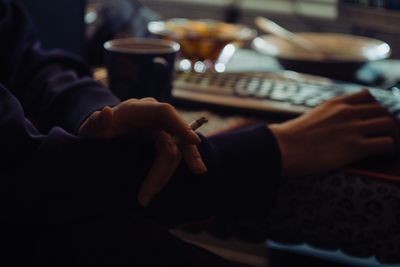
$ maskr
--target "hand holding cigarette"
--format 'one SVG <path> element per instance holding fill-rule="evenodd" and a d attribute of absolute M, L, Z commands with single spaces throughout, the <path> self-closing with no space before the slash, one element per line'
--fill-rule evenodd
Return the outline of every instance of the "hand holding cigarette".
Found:
<path fill-rule="evenodd" d="M 79 130 L 79 135 L 86 138 L 104 139 L 113 138 L 120 136 L 134 134 L 140 132 L 153 137 L 155 144 L 155 157 L 146 177 L 143 182 L 138 195 L 138 200 L 141 205 L 146 206 L 159 191 L 166 185 L 180 163 L 182 158 L 190 170 L 194 173 L 198 174 L 206 172 L 207 169 L 196 146 L 201 142 L 200 138 L 194 131 L 207 121 L 204 117 L 193 122 L 189 125 L 184 121 L 174 107 L 166 103 L 159 103 L 153 98 L 144 98 L 142 99 L 129 99 L 113 107 L 106 107 L 101 110 L 93 112 L 82 124 Z"/>
<path fill-rule="evenodd" d="M 185 159 L 186 163 L 191 171 L 198 174 L 206 172 L 207 169 L 196 146 L 192 144 L 186 144 L 178 134 L 169 138 L 167 133 L 162 133 L 162 138 L 159 140 L 167 140 L 167 142 L 158 142 L 158 151 L 167 151 L 164 153 L 159 153 L 156 158 L 146 180 L 143 182 L 142 187 L 139 193 L 138 198 L 139 203 L 143 206 L 147 206 L 155 195 L 162 190 L 162 189 L 168 182 L 170 177 L 172 176 L 180 161 L 181 155 Z M 204 116 L 198 119 L 193 121 L 189 124 L 191 131 L 195 131 L 208 121 Z M 165 144 L 169 144 L 166 147 Z M 178 157 L 176 153 L 179 153 Z"/>

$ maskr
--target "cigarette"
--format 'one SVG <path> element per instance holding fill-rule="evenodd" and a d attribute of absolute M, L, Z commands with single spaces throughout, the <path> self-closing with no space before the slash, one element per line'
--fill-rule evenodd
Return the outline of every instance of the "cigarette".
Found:
<path fill-rule="evenodd" d="M 208 119 L 206 117 L 202 117 L 193 121 L 189 124 L 189 127 L 194 131 L 198 129 L 204 124 L 208 122 Z M 176 136 L 173 136 L 171 142 L 174 144 L 176 144 L 180 141 L 180 137 Z"/>
<path fill-rule="evenodd" d="M 194 131 L 201 127 L 204 124 L 208 122 L 208 119 L 206 117 L 202 117 L 198 119 L 193 121 L 189 124 L 189 127 Z"/>

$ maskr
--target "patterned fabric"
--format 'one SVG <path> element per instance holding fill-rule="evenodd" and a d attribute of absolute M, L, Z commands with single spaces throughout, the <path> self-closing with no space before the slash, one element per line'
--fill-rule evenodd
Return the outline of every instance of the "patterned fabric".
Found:
<path fill-rule="evenodd" d="M 339 172 L 321 176 L 287 179 L 283 184 L 276 204 L 276 208 L 270 216 L 268 224 L 268 237 L 276 241 L 287 244 L 301 244 L 306 243 L 315 247 L 330 250 L 335 250 L 339 249 L 351 256 L 374 256 L 383 263 L 400 263 L 400 181 L 382 180 Z"/>

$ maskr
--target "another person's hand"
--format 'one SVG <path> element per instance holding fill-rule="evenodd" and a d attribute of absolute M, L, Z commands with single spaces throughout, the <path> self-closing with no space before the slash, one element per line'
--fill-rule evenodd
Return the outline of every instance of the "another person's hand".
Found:
<path fill-rule="evenodd" d="M 160 103 L 152 98 L 145 98 L 143 99 L 130 99 L 123 102 L 112 108 L 106 106 L 102 111 L 97 111 L 90 115 L 87 120 L 83 123 L 79 130 L 79 135 L 87 137 L 100 139 L 117 137 L 123 135 L 139 133 L 153 136 L 155 140 L 156 156 L 152 166 L 139 191 L 138 200 L 141 205 L 146 206 L 153 198 L 166 185 L 178 166 L 182 156 L 191 171 L 195 173 L 205 173 L 207 169 L 196 146 L 201 140 L 198 136 L 179 115 L 175 109 L 170 105 L 165 103 Z M 180 141 L 177 144 L 173 141 L 172 136 L 178 137 Z"/>
<path fill-rule="evenodd" d="M 373 155 L 389 154 L 396 152 L 397 132 L 397 126 L 395 120 L 391 118 L 389 112 L 383 107 L 365 90 L 355 94 L 338 97 L 327 102 L 293 120 L 280 124 L 269 125 L 275 136 L 280 147 L 282 159 L 282 172 L 284 176 L 301 176 L 328 171 L 337 168 Z"/>

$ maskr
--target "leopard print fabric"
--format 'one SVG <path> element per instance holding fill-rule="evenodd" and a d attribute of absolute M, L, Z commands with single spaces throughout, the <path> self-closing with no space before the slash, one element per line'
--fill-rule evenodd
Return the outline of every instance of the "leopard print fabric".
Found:
<path fill-rule="evenodd" d="M 400 263 L 400 181 L 381 180 L 352 174 L 334 173 L 328 175 L 311 177 L 286 179 L 283 183 L 280 190 L 275 208 L 268 220 L 268 237 L 275 241 L 287 244 L 308 244 L 322 249 L 333 250 L 339 249 L 351 256 L 365 257 L 374 256 L 383 263 Z"/>

